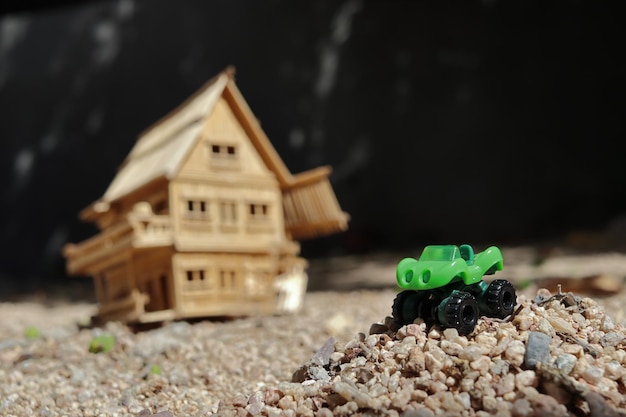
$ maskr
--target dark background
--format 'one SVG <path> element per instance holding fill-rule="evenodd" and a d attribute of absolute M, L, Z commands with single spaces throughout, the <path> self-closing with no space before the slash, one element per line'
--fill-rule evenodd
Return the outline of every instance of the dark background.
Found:
<path fill-rule="evenodd" d="M 335 167 L 331 181 L 343 209 L 351 214 L 350 232 L 303 244 L 303 254 L 308 257 L 386 250 L 408 250 L 430 243 L 487 242 L 497 244 L 533 242 L 579 233 L 620 233 L 626 209 L 624 150 L 625 83 L 623 18 L 613 4 L 594 1 L 464 1 L 460 2 L 324 0 L 307 2 L 235 0 L 209 1 L 123 0 L 119 1 L 25 2 L 3 8 L 0 23 L 0 194 L 0 295 L 46 288 L 55 283 L 68 283 L 59 249 L 67 242 L 78 242 L 96 233 L 93 226 L 78 222 L 77 212 L 101 196 L 140 133 L 228 65 L 236 65 L 238 86 L 288 167 L 295 173 L 326 163 Z"/>

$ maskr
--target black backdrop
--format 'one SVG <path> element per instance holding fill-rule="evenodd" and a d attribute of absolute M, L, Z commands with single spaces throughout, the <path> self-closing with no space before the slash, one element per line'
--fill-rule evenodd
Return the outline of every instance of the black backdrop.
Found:
<path fill-rule="evenodd" d="M 343 208 L 351 214 L 350 232 L 302 245 L 305 256 L 410 248 L 437 242 L 474 242 L 505 243 L 546 238 L 578 230 L 601 230 L 626 211 L 624 152 L 625 72 L 623 61 L 624 24 L 609 3 L 590 1 L 465 1 L 461 2 L 325 0 L 306 2 L 288 1 L 123 0 L 70 2 L 23 2 L 0 16 L 0 194 L 0 292 L 40 288 L 46 282 L 65 282 L 60 246 L 89 237 L 96 229 L 77 220 L 78 211 L 101 196 L 140 132 L 178 104 L 227 65 L 236 65 L 238 86 L 288 167 L 295 173 L 325 163 L 335 167 L 331 180 Z"/>

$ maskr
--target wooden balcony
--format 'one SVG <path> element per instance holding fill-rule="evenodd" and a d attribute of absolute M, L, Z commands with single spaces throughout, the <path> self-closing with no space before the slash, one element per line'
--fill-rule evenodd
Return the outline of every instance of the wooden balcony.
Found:
<path fill-rule="evenodd" d="M 134 231 L 133 247 L 148 247 L 167 246 L 173 244 L 173 232 L 172 223 L 169 215 L 156 215 L 152 213 L 141 213 L 134 211 L 128 214 L 128 221 Z"/>
<path fill-rule="evenodd" d="M 87 275 L 92 274 L 93 266 L 117 255 L 129 249 L 168 246 L 174 242 L 171 221 L 169 215 L 156 215 L 150 212 L 135 209 L 127 215 L 126 220 L 103 231 L 95 236 L 77 244 L 68 244 L 62 249 L 67 260 L 67 269 L 70 274 Z"/>

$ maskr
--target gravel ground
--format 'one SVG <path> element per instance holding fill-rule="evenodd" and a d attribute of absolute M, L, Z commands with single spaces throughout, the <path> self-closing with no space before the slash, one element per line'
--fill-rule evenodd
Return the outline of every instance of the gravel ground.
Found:
<path fill-rule="evenodd" d="M 622 347 L 626 336 L 622 324 L 613 322 L 591 298 L 569 307 L 557 299 L 539 306 L 524 295 L 520 296 L 522 309 L 510 323 L 482 319 L 475 333 L 465 337 L 448 330 L 427 329 L 419 323 L 396 329 L 386 319 L 395 293 L 393 289 L 372 291 L 308 293 L 303 310 L 296 315 L 222 321 L 176 322 L 154 330 L 135 333 L 115 322 L 102 328 L 78 330 L 76 324 L 90 315 L 95 307 L 87 304 L 65 305 L 47 308 L 32 303 L 0 304 L 1 327 L 0 350 L 0 415 L 7 416 L 125 416 L 170 411 L 174 416 L 199 415 L 301 415 L 320 416 L 343 415 L 392 415 L 429 416 L 447 410 L 452 415 L 486 415 L 499 410 L 502 416 L 592 415 L 585 396 L 599 391 L 602 409 L 625 408 L 626 355 Z M 548 334 L 549 366 L 540 372 L 523 366 L 531 332 Z M 87 349 L 94 335 L 113 334 L 117 340 L 111 352 L 91 353 Z M 41 330 L 40 338 L 25 338 L 24 330 L 33 324 Z M 316 354 L 331 336 L 334 341 Z M 153 365 L 158 365 L 161 375 L 153 373 Z"/>
<path fill-rule="evenodd" d="M 111 322 L 103 328 L 79 330 L 76 325 L 95 312 L 93 304 L 61 305 L 49 308 L 34 303 L 0 304 L 0 415 L 5 416 L 116 416 L 137 415 L 146 409 L 152 412 L 169 410 L 177 416 L 210 415 L 217 410 L 219 401 L 231 401 L 241 395 L 247 396 L 265 387 L 291 380 L 293 372 L 309 359 L 330 336 L 334 337 L 339 344 L 345 344 L 359 332 L 367 332 L 371 323 L 382 319 L 389 310 L 395 292 L 390 289 L 380 291 L 338 292 L 314 292 L 307 295 L 303 308 L 297 315 L 242 319 L 226 321 L 176 322 L 155 330 L 133 333 L 125 326 Z M 93 337 L 102 334 L 113 334 L 117 342 L 111 352 L 94 354 L 87 350 Z M 24 336 L 25 329 L 34 325 L 41 331 L 41 338 L 29 339 Z M 150 372 L 153 364 L 160 366 L 160 376 Z"/>
<path fill-rule="evenodd" d="M 46 307 L 37 303 L 0 303 L 0 416 L 143 416 L 166 411 L 175 416 L 248 415 L 329 417 L 334 415 L 475 416 L 625 416 L 616 410 L 626 409 L 625 292 L 602 298 L 556 297 L 531 285 L 520 294 L 517 314 L 509 321 L 481 319 L 474 334 L 460 336 L 453 330 L 429 329 L 420 321 L 399 328 L 388 319 L 396 290 L 378 277 L 390 276 L 388 264 L 381 264 L 373 278 L 360 282 L 367 289 L 358 291 L 309 291 L 302 310 L 293 316 L 256 317 L 224 321 L 175 322 L 156 329 L 136 333 L 116 322 L 101 328 L 78 328 L 96 311 L 93 304 L 58 304 Z M 116 341 L 110 352 L 90 353 L 88 348 L 94 336 L 112 334 Z M 40 335 L 25 336 L 30 325 L 39 329 Z"/>

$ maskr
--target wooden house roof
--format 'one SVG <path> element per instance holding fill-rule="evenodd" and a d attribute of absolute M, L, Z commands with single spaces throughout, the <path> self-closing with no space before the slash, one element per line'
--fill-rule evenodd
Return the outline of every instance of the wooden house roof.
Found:
<path fill-rule="evenodd" d="M 101 199 L 100 202 L 111 203 L 144 185 L 162 176 L 171 180 L 198 139 L 203 120 L 210 115 L 219 98 L 224 96 L 242 123 L 255 148 L 269 169 L 273 171 L 282 187 L 288 187 L 295 181 L 261 128 L 234 82 L 234 69 L 229 67 L 208 82 L 191 97 L 140 135 L 136 143 Z"/>
<path fill-rule="evenodd" d="M 234 82 L 234 67 L 228 67 L 209 81 L 192 96 L 141 134 L 136 143 L 102 197 L 81 212 L 81 217 L 86 220 L 93 220 L 101 213 L 107 212 L 113 202 L 160 178 L 173 179 L 198 140 L 204 122 L 211 114 L 221 97 L 225 99 L 266 166 L 274 173 L 285 196 L 303 187 L 310 187 L 311 182 L 325 181 L 330 172 L 330 167 L 321 167 L 294 175 L 290 173 L 268 138 Z M 295 223 L 317 224 L 315 227 L 306 227 L 311 232 L 297 232 L 293 234 L 309 237 L 319 234 L 326 234 L 333 230 L 341 230 L 345 229 L 348 216 L 341 211 L 329 186 L 318 192 L 328 207 L 323 210 L 316 210 L 314 214 L 304 216 L 305 206 L 309 206 L 310 196 L 304 197 L 287 216 L 294 219 Z M 324 233 L 318 217 L 325 220 L 331 217 L 333 226 Z"/>

